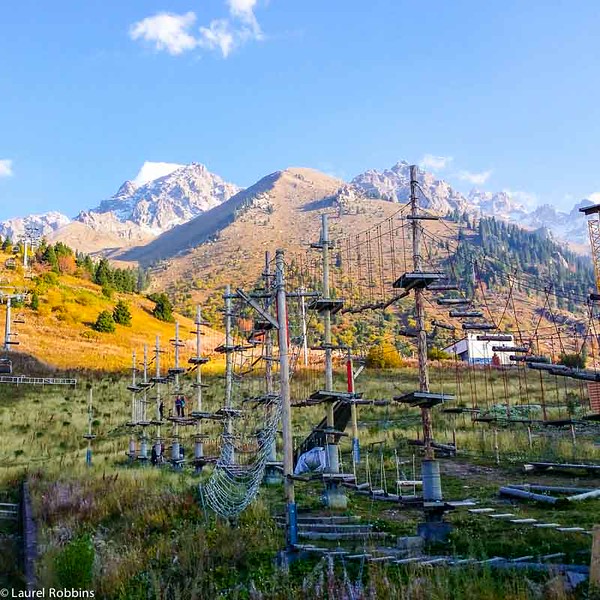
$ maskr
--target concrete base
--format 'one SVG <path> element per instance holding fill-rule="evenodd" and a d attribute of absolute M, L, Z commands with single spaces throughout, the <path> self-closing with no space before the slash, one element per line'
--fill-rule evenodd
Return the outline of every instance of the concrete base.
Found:
<path fill-rule="evenodd" d="M 282 485 L 283 481 L 283 475 L 280 469 L 275 468 L 271 467 L 266 467 L 264 476 L 263 483 L 268 486 L 277 486 Z"/>
<path fill-rule="evenodd" d="M 403 537 L 397 537 L 397 547 L 402 553 L 405 557 L 423 556 L 424 538 L 420 536 L 407 536 Z"/>
<path fill-rule="evenodd" d="M 418 536 L 420 536 L 424 541 L 431 542 L 439 542 L 443 543 L 447 542 L 449 535 L 453 529 L 451 524 L 443 521 L 435 521 L 433 522 L 427 522 L 418 524 L 417 529 Z"/>
<path fill-rule="evenodd" d="M 343 510 L 347 509 L 348 503 L 348 499 L 344 488 L 335 484 L 331 485 L 328 485 L 323 495 L 323 503 L 329 508 L 337 510 Z"/>

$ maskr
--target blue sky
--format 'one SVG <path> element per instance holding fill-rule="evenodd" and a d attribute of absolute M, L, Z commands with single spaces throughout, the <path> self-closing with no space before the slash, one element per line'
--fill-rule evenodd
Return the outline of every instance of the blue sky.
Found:
<path fill-rule="evenodd" d="M 132 0 L 125 2 L 90 0 L 6 0 L 1 6 L 0 37 L 0 218 L 57 209 L 70 216 L 112 194 L 125 179 L 134 178 L 144 161 L 201 162 L 225 178 L 245 187 L 270 172 L 289 166 L 310 166 L 348 179 L 368 168 L 385 169 L 401 159 L 419 163 L 428 155 L 448 158 L 436 161 L 439 175 L 466 192 L 474 180 L 484 189 L 517 191 L 523 198 L 570 207 L 576 200 L 600 192 L 599 148 L 600 130 L 600 8 L 596 1 L 511 1 L 295 0 Z"/>

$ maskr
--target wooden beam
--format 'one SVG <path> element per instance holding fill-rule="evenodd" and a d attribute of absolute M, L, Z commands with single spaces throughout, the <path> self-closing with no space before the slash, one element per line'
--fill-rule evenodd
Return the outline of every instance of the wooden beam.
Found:
<path fill-rule="evenodd" d="M 590 570 L 590 592 L 600 592 L 600 525 L 595 525 L 593 529 L 593 539 L 591 555 Z"/>

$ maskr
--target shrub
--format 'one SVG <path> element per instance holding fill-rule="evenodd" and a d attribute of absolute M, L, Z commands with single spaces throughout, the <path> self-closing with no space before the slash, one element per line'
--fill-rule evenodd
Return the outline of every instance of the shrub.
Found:
<path fill-rule="evenodd" d="M 90 535 L 85 535 L 74 539 L 55 557 L 55 572 L 59 586 L 66 589 L 90 589 L 92 583 L 95 552 Z"/>
<path fill-rule="evenodd" d="M 35 311 L 39 311 L 39 296 L 37 292 L 33 292 L 30 302 L 30 308 Z"/>
<path fill-rule="evenodd" d="M 559 360 L 559 364 L 572 368 L 576 368 L 581 369 L 585 368 L 586 364 L 586 357 L 582 352 L 581 354 L 575 353 L 571 354 L 565 353 L 561 353 Z"/>
<path fill-rule="evenodd" d="M 115 331 L 115 322 L 112 314 L 108 311 L 102 311 L 98 316 L 96 321 L 93 327 L 96 331 L 106 333 L 111 333 Z"/>
<path fill-rule="evenodd" d="M 150 299 L 155 302 L 155 306 L 153 310 L 153 316 L 159 320 L 167 322 L 174 322 L 173 312 L 173 307 L 171 302 L 165 293 L 149 295 Z"/>
<path fill-rule="evenodd" d="M 113 319 L 116 324 L 127 326 L 131 326 L 132 317 L 128 305 L 124 301 L 120 300 L 115 307 L 113 311 Z"/>
<path fill-rule="evenodd" d="M 429 349 L 427 355 L 428 355 L 428 359 L 433 360 L 449 360 L 453 358 L 453 356 L 439 348 L 434 347 Z"/>
<path fill-rule="evenodd" d="M 370 368 L 386 369 L 389 368 L 398 368 L 402 366 L 403 362 L 395 346 L 390 341 L 378 341 L 369 351 L 366 360 L 366 366 Z"/>

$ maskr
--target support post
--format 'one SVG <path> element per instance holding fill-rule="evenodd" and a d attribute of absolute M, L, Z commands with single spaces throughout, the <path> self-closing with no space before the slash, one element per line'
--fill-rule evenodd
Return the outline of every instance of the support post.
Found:
<path fill-rule="evenodd" d="M 135 391 L 132 390 L 136 385 L 136 352 L 132 351 L 132 382 L 131 405 L 131 432 L 129 444 L 129 457 L 130 461 L 134 461 L 136 456 L 136 449 L 135 426 L 137 422 L 136 397 Z"/>
<path fill-rule="evenodd" d="M 225 291 L 225 336 L 226 358 L 226 375 L 225 406 L 228 410 L 232 408 L 233 378 L 233 357 L 231 349 L 233 344 L 232 333 L 232 308 L 231 287 L 227 283 Z M 235 455 L 231 438 L 233 432 L 232 417 L 228 412 L 225 422 L 225 432 L 228 440 L 229 448 L 229 455 L 226 460 L 231 464 L 235 464 Z"/>
<path fill-rule="evenodd" d="M 203 467 L 202 462 L 204 457 L 204 453 L 202 433 L 202 421 L 199 417 L 196 422 L 196 435 L 194 447 L 194 457 L 196 464 L 196 473 L 200 473 Z M 196 412 L 202 413 L 202 366 L 198 361 L 196 373 Z M 201 329 L 202 319 L 200 306 L 198 304 L 195 323 L 196 325 L 196 357 L 200 362 L 202 349 L 201 338 L 202 334 Z"/>
<path fill-rule="evenodd" d="M 300 288 L 300 298 L 301 308 L 302 328 L 303 352 L 303 358 L 304 366 L 307 367 L 309 363 L 308 358 L 308 347 L 307 330 L 306 307 L 304 293 L 306 291 L 304 288 Z"/>
<path fill-rule="evenodd" d="M 4 349 L 7 353 L 10 349 L 11 335 L 11 304 L 12 298 L 8 295 L 6 303 L 6 311 L 5 334 L 5 338 Z"/>
<path fill-rule="evenodd" d="M 354 400 L 351 405 L 352 437 L 352 453 L 354 474 L 356 474 L 356 468 L 360 461 L 360 446 L 359 442 L 358 429 L 357 406 Z M 355 389 L 355 379 L 353 366 L 352 353 L 350 348 L 348 349 L 347 366 L 347 378 L 348 392 L 354 395 Z"/>
<path fill-rule="evenodd" d="M 156 420 L 157 424 L 155 446 L 155 453 L 158 461 L 160 462 L 162 455 L 162 448 L 161 425 L 162 421 L 161 408 L 162 399 L 161 398 L 161 388 L 160 379 L 161 375 L 160 364 L 160 338 L 157 334 L 155 342 L 155 367 L 156 389 Z"/>
<path fill-rule="evenodd" d="M 265 385 L 265 390 L 267 395 L 272 395 L 274 390 L 273 381 L 273 370 L 272 366 L 273 350 L 273 336 L 270 328 L 264 331 Z M 269 449 L 269 453 L 265 470 L 264 483 L 268 485 L 278 485 L 282 483 L 282 479 L 281 472 L 277 463 L 277 438 L 276 433 Z M 265 262 L 263 276 L 265 295 L 264 308 L 265 312 L 269 313 L 273 302 L 272 297 L 267 293 L 270 289 L 271 280 L 272 276 L 271 271 L 271 254 L 267 251 L 265 254 Z"/>
<path fill-rule="evenodd" d="M 325 371 L 325 391 L 333 391 L 333 360 L 331 326 L 331 310 L 327 309 L 323 311 L 324 329 Z M 323 281 L 322 286 L 323 299 L 330 299 L 329 265 L 330 244 L 328 222 L 328 215 L 323 213 L 322 218 L 321 240 Z M 347 498 L 345 492 L 337 482 L 332 481 L 326 484 L 326 502 L 329 507 L 344 509 L 347 505 Z M 335 436 L 327 433 L 325 450 L 327 462 L 326 470 L 330 473 L 339 473 L 339 449 Z M 334 402 L 327 402 L 326 424 L 328 429 L 335 430 Z"/>
<path fill-rule="evenodd" d="M 140 455 L 139 456 L 140 460 L 146 461 L 148 457 L 148 443 L 146 430 L 147 422 L 147 392 L 148 372 L 148 345 L 144 343 L 143 381 L 144 385 L 144 390 L 139 413 L 140 413 L 141 429 Z"/>
<path fill-rule="evenodd" d="M 179 467 L 181 458 L 180 453 L 180 447 L 179 424 L 177 420 L 173 420 L 173 440 L 171 448 L 171 457 L 173 467 Z M 174 366 L 175 370 L 174 386 L 176 397 L 180 394 L 180 386 L 179 375 L 177 371 L 179 367 L 179 322 L 175 322 L 175 336 L 174 340 L 175 356 L 175 362 Z M 174 415 L 177 417 L 180 415 Z"/>
<path fill-rule="evenodd" d="M 415 288 L 415 302 L 418 358 L 419 372 L 419 392 L 430 392 L 427 359 L 427 344 L 425 324 L 424 290 L 420 288 Z M 415 273 L 423 270 L 421 251 L 422 226 L 418 217 L 417 178 L 417 167 L 413 164 L 410 168 L 411 182 L 410 180 L 411 194 L 410 201 L 411 205 L 413 248 L 413 265 Z M 432 421 L 430 408 L 421 408 L 425 456 L 426 460 L 434 460 L 434 455 L 432 444 Z"/>
<path fill-rule="evenodd" d="M 593 528 L 593 537 L 590 567 L 590 593 L 600 594 L 600 525 L 595 525 Z M 591 599 L 592 598 L 597 596 L 590 595 Z"/>
<path fill-rule="evenodd" d="M 88 413 L 88 424 L 87 441 L 86 460 L 86 464 L 88 467 L 92 465 L 92 446 L 91 442 L 93 438 L 92 430 L 93 412 L 93 388 L 90 388 L 89 392 Z"/>
<path fill-rule="evenodd" d="M 498 440 L 498 431 L 495 427 L 493 433 L 494 437 L 494 441 L 495 459 L 497 465 L 501 464 L 500 463 L 499 445 Z"/>
<path fill-rule="evenodd" d="M 278 337 L 280 372 L 280 390 L 282 406 L 282 417 L 284 464 L 284 486 L 286 503 L 287 544 L 290 549 L 297 543 L 297 514 L 295 498 L 294 482 L 292 478 L 294 466 L 293 459 L 292 418 L 290 397 L 288 336 L 287 327 L 287 308 L 285 284 L 284 259 L 284 254 L 283 250 L 276 250 L 277 319 L 279 324 Z"/>

